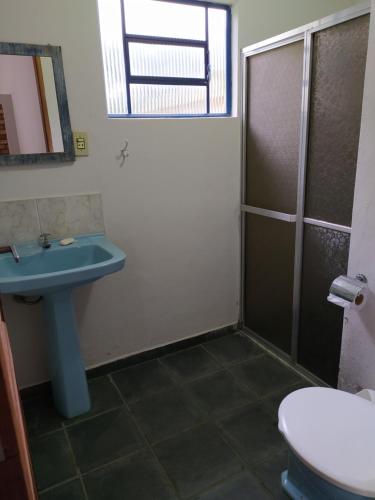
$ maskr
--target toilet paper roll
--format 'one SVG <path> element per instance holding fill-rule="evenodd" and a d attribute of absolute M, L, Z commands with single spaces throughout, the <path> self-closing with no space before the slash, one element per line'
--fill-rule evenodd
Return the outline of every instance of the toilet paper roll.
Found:
<path fill-rule="evenodd" d="M 352 278 L 347 276 L 340 276 L 334 280 L 330 288 L 328 297 L 327 298 L 328 301 L 343 308 L 349 308 L 358 310 L 362 309 L 366 302 L 368 294 L 368 288 L 366 283 L 356 278 Z"/>

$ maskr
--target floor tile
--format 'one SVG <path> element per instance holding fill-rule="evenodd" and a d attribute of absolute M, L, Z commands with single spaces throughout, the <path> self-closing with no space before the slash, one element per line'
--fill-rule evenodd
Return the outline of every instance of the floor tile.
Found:
<path fill-rule="evenodd" d="M 44 396 L 28 400 L 23 402 L 23 409 L 28 433 L 30 437 L 45 434 L 45 433 L 61 429 L 64 418 L 60 415 L 58 413 L 50 396 Z"/>
<path fill-rule="evenodd" d="M 171 388 L 174 384 L 165 367 L 164 367 L 156 360 L 142 363 L 111 375 L 115 383 L 128 403 L 132 403 L 152 394 L 168 388 Z"/>
<path fill-rule="evenodd" d="M 194 405 L 190 404 L 188 399 L 180 389 L 174 388 L 152 396 L 132 405 L 131 411 L 135 416 L 140 427 L 150 442 L 154 443 L 160 441 L 177 433 L 198 424 L 199 420 L 199 413 L 195 410 Z"/>
<path fill-rule="evenodd" d="M 239 386 L 229 372 L 223 371 L 200 379 L 185 386 L 186 391 L 194 402 L 206 416 L 218 416 L 235 408 L 246 404 L 254 400 L 254 395 L 249 391 L 247 391 Z"/>
<path fill-rule="evenodd" d="M 28 400 L 23 403 L 23 408 L 28 432 L 31 437 L 44 434 L 56 430 L 61 429 L 63 420 L 66 425 L 70 425 L 91 417 L 96 414 L 115 408 L 123 404 L 120 396 L 117 390 L 108 377 L 102 377 L 88 381 L 92 407 L 90 411 L 78 417 L 70 419 L 64 419 L 57 411 L 51 397 L 45 396 Z"/>
<path fill-rule="evenodd" d="M 220 366 L 213 357 L 204 350 L 201 346 L 197 346 L 160 358 L 160 360 L 170 371 L 175 379 L 180 382 L 186 381 L 203 376 L 218 370 Z"/>
<path fill-rule="evenodd" d="M 174 490 L 154 459 L 147 451 L 133 455 L 126 459 L 121 459 L 105 467 L 92 472 L 84 476 L 84 480 L 87 492 L 90 500 L 177 500 Z"/>
<path fill-rule="evenodd" d="M 91 401 L 91 410 L 88 412 L 82 415 L 65 421 L 65 425 L 71 425 L 84 420 L 102 412 L 116 408 L 122 405 L 123 403 L 117 389 L 108 377 L 104 376 L 96 379 L 89 380 L 88 384 Z"/>
<path fill-rule="evenodd" d="M 278 410 L 281 403 L 283 399 L 291 393 L 297 390 L 307 387 L 311 386 L 307 380 L 306 382 L 302 382 L 285 388 L 270 394 L 265 399 L 264 397 L 264 402 L 268 405 L 273 414 L 276 419 L 278 418 Z"/>
<path fill-rule="evenodd" d="M 266 489 L 272 494 L 274 498 L 283 499 L 289 498 L 283 490 L 281 484 L 281 473 L 287 469 L 288 461 L 287 451 L 276 454 L 266 461 L 257 465 L 254 469 L 254 473 L 259 479 Z"/>
<path fill-rule="evenodd" d="M 268 500 L 272 497 L 258 484 L 257 480 L 247 473 L 243 473 L 219 486 L 218 486 L 206 493 L 197 497 L 196 500 Z"/>
<path fill-rule="evenodd" d="M 167 473 L 183 497 L 187 498 L 206 489 L 211 485 L 232 475 L 242 468 L 240 461 L 231 449 L 226 445 L 213 425 L 207 424 L 183 433 L 154 447 L 155 452 Z"/>
<path fill-rule="evenodd" d="M 85 496 L 79 479 L 76 479 L 69 482 L 59 486 L 53 488 L 39 495 L 40 500 L 85 500 Z"/>
<path fill-rule="evenodd" d="M 264 460 L 273 454 L 284 449 L 285 445 L 281 435 L 278 430 L 277 426 L 269 412 L 269 410 L 263 403 L 255 403 L 235 411 L 232 415 L 220 420 L 219 425 L 232 445 L 242 457 L 245 460 L 250 463 L 256 463 Z"/>
<path fill-rule="evenodd" d="M 33 467 L 36 479 L 38 489 L 41 490 L 68 479 L 76 476 L 77 472 L 74 462 L 73 456 L 70 449 L 69 444 L 63 431 L 58 431 L 49 435 L 35 438 L 30 441 L 30 449 Z"/>
<path fill-rule="evenodd" d="M 240 333 L 230 335 L 214 340 L 210 341 L 204 344 L 204 348 L 208 350 L 219 362 L 225 365 L 228 365 L 241 362 L 264 353 L 264 351 L 246 336 Z"/>
<path fill-rule="evenodd" d="M 247 362 L 232 367 L 231 371 L 240 382 L 246 385 L 261 397 L 289 386 L 301 382 L 301 377 L 282 363 L 269 355 L 255 358 Z"/>
<path fill-rule="evenodd" d="M 127 411 L 122 408 L 101 415 L 67 428 L 68 434 L 70 439 L 77 463 L 82 471 L 85 472 L 93 468 L 140 449 L 144 443 Z"/>

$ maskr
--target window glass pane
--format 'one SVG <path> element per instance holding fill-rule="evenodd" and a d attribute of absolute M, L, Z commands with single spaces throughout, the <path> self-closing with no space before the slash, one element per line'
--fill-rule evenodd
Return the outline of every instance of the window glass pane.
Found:
<path fill-rule="evenodd" d="M 146 76 L 174 77 L 197 78 L 205 78 L 205 72 L 204 49 L 200 48 L 179 46 L 161 45 L 155 45 L 139 43 L 129 43 L 129 50 L 131 75 Z"/>
<path fill-rule="evenodd" d="M 210 92 L 210 113 L 224 113 L 227 111 L 226 106 L 226 30 L 227 14 L 225 10 L 219 9 L 208 9 L 209 35 L 209 40 L 210 62 L 211 71 Z"/>
<path fill-rule="evenodd" d="M 316 33 L 314 37 L 309 138 L 308 161 L 306 183 L 306 198 L 305 213 L 306 217 L 318 219 L 343 225 L 351 225 L 359 140 L 361 124 L 363 91 L 366 65 L 369 27 L 369 14 Z"/>
<path fill-rule="evenodd" d="M 292 214 L 296 214 L 299 152 L 301 104 L 302 100 L 304 41 L 298 41 L 267 51 L 256 54 L 247 59 L 247 115 L 246 138 L 246 204 L 270 210 Z"/>
<path fill-rule="evenodd" d="M 133 34 L 190 39 L 205 40 L 205 10 L 203 7 L 162 2 L 151 0 L 124 0 L 126 27 L 127 34 Z"/>
<path fill-rule="evenodd" d="M 105 85 L 107 100 L 107 108 L 109 114 L 128 114 L 126 96 L 126 80 L 122 37 L 121 16 L 121 6 L 119 0 L 98 0 L 100 25 L 102 48 L 104 71 Z"/>
<path fill-rule="evenodd" d="M 163 115 L 184 114 L 206 114 L 206 87 L 201 86 L 195 87 L 191 86 L 153 85 L 143 85 L 134 84 L 130 85 L 132 108 L 132 114 L 139 114 Z"/>
<path fill-rule="evenodd" d="M 294 250 L 295 246 L 295 224 L 251 214 L 246 214 L 245 259 L 245 306 L 244 311 L 245 326 L 287 353 L 291 351 L 291 342 L 293 307 Z"/>
<path fill-rule="evenodd" d="M 343 319 L 343 310 L 327 301 L 327 292 L 333 280 L 338 276 L 347 272 L 350 238 L 350 234 L 321 227 L 305 224 L 304 235 L 300 322 L 298 363 L 332 386 L 336 387 L 339 368 Z"/>

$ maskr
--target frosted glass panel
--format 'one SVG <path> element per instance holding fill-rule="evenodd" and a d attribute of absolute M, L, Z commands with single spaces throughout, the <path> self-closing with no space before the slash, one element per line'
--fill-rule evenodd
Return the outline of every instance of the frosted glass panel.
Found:
<path fill-rule="evenodd" d="M 109 114 L 127 114 L 126 82 L 121 21 L 121 3 L 117 0 L 98 0 L 100 27 L 104 69 L 105 87 L 107 99 L 107 109 Z"/>
<path fill-rule="evenodd" d="M 227 16 L 226 11 L 217 9 L 209 9 L 208 13 L 210 64 L 210 72 L 211 76 L 210 85 L 210 113 L 226 113 L 227 110 L 226 99 L 226 28 Z"/>
<path fill-rule="evenodd" d="M 131 74 L 139 76 L 172 77 L 197 78 L 205 79 L 205 58 L 204 49 L 200 48 L 165 45 L 156 45 L 137 43 L 129 43 L 130 66 Z"/>
<path fill-rule="evenodd" d="M 367 15 L 325 30 L 314 35 L 314 45 L 309 142 L 305 213 L 307 217 L 350 226 L 351 222 L 362 105 L 363 90 L 368 41 L 369 15 Z"/>
<path fill-rule="evenodd" d="M 190 39 L 205 40 L 205 7 L 185 5 L 175 3 L 161 2 L 154 0 L 124 0 L 126 27 L 127 34 L 135 34 Z"/>
<path fill-rule="evenodd" d="M 268 218 L 250 214 L 246 214 L 246 227 L 245 254 L 246 258 L 245 275 L 245 326 L 286 352 L 290 353 L 291 346 L 294 258 L 295 224 L 288 223 Z"/>
<path fill-rule="evenodd" d="M 300 323 L 299 352 L 298 362 L 313 373 L 331 385 L 336 386 L 337 382 L 340 354 L 343 319 L 343 310 L 326 300 L 332 281 L 341 274 L 347 274 L 347 268 L 350 238 L 350 234 L 305 224 L 304 245 Z"/>
<path fill-rule="evenodd" d="M 130 85 L 132 108 L 132 113 L 137 114 L 155 114 L 159 115 L 170 114 L 202 114 L 206 113 L 206 87 L 155 85 L 135 85 Z"/>
<path fill-rule="evenodd" d="M 249 57 L 247 70 L 248 76 L 247 142 L 246 173 L 246 204 L 271 210 L 295 214 L 296 210 L 298 168 L 299 156 L 300 119 L 302 94 L 303 57 L 304 49 L 302 41 Z"/>

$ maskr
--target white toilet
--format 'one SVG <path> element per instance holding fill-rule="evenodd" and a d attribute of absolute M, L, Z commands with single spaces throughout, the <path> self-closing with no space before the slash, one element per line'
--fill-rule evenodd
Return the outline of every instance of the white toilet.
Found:
<path fill-rule="evenodd" d="M 292 499 L 324 500 L 331 499 L 349 500 L 375 498 L 375 404 L 367 399 L 335 389 L 312 387 L 295 391 L 287 396 L 282 402 L 279 408 L 279 429 L 290 448 L 288 470 L 282 474 L 282 484 L 284 489 Z"/>

